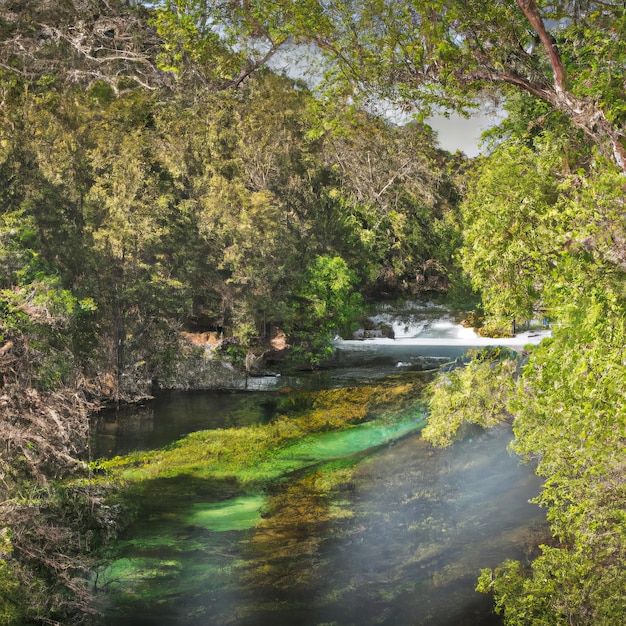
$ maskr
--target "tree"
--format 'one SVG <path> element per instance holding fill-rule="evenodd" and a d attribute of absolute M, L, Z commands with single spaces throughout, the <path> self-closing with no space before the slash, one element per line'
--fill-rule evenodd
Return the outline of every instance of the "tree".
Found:
<path fill-rule="evenodd" d="M 623 590 L 626 584 L 626 550 L 624 546 L 624 503 L 626 499 L 626 483 L 624 479 L 624 450 L 626 446 L 626 412 L 621 391 L 626 374 L 620 347 L 626 333 L 626 313 L 623 306 L 624 276 L 622 271 L 610 271 L 587 252 L 580 251 L 577 256 L 563 259 L 560 274 L 563 281 L 558 290 L 560 324 L 551 340 L 545 341 L 532 352 L 508 409 L 514 414 L 515 450 L 537 464 L 537 473 L 545 478 L 542 494 L 535 500 L 546 507 L 555 545 L 541 546 L 541 555 L 527 568 L 518 563 L 508 562 L 494 571 L 484 570 L 479 583 L 479 590 L 494 592 L 499 610 L 503 612 L 507 624 L 522 626 L 532 620 L 546 624 L 568 623 L 611 626 L 621 624 L 626 608 Z"/>
<path fill-rule="evenodd" d="M 301 348 L 309 349 L 310 353 L 306 355 L 307 360 L 314 364 L 329 351 L 329 343 L 335 333 L 358 315 L 362 301 L 360 296 L 356 291 L 357 278 L 341 257 L 322 255 L 317 257 L 301 276 L 299 288 L 295 294 L 294 305 L 296 312 L 289 329 L 299 341 Z"/>
<path fill-rule="evenodd" d="M 626 169 L 626 151 L 624 144 L 626 117 L 622 71 L 626 54 L 626 11 L 620 2 L 554 2 L 526 0 L 487 3 L 461 0 L 413 1 L 366 0 L 293 2 L 286 0 L 270 4 L 253 0 L 234 5 L 237 18 L 228 24 L 258 43 L 270 41 L 269 33 L 278 32 L 289 34 L 288 42 L 313 42 L 328 56 L 327 78 L 356 97 L 368 101 L 383 96 L 426 114 L 438 108 L 466 111 L 476 105 L 476 99 L 507 88 L 522 90 L 564 114 L 613 160 L 621 169 Z M 207 3 L 199 0 L 193 4 L 207 12 Z"/>
<path fill-rule="evenodd" d="M 469 363 L 461 365 L 448 373 L 441 373 L 429 386 L 426 393 L 429 409 L 428 423 L 423 432 L 424 438 L 435 446 L 445 446 L 462 434 L 468 424 L 478 424 L 486 429 L 512 418 L 506 407 L 514 392 L 516 375 L 519 371 L 520 355 L 498 348 L 487 348 L 476 354 L 472 354 Z"/>
<path fill-rule="evenodd" d="M 474 288 L 481 292 L 486 312 L 500 322 L 513 319 L 532 319 L 535 311 L 542 305 L 542 293 L 545 283 L 550 280 L 554 264 L 571 235 L 572 217 L 557 200 L 558 194 L 560 157 L 558 151 L 544 145 L 533 149 L 512 141 L 497 148 L 489 158 L 479 162 L 473 173 L 462 207 L 464 241 L 460 253 L 462 266 L 471 278 Z"/>
<path fill-rule="evenodd" d="M 42 78 L 55 77 L 67 84 L 91 85 L 105 81 L 118 93 L 140 85 L 151 90 L 171 82 L 171 75 L 158 69 L 156 59 L 161 39 L 147 21 L 148 13 L 142 3 L 131 0 L 64 0 L 60 2 L 45 0 L 25 0 L 21 2 L 3 2 L 0 8 L 0 68 L 8 75 L 13 74 L 33 83 Z"/>
<path fill-rule="evenodd" d="M 541 549 L 541 555 L 528 566 L 513 561 L 482 573 L 477 589 L 494 593 L 498 610 L 504 613 L 506 624 L 620 624 L 626 609 L 623 596 L 624 576 L 623 511 L 624 507 L 623 454 L 626 443 L 626 425 L 620 391 L 625 368 L 621 354 L 626 318 L 623 305 L 625 276 L 623 223 L 619 216 L 624 206 L 623 175 L 617 167 L 596 156 L 592 159 L 569 138 L 566 145 L 548 131 L 528 134 L 526 125 L 518 125 L 519 119 L 512 119 L 507 126 L 514 135 L 479 165 L 478 176 L 470 179 L 465 210 L 464 263 L 482 290 L 486 305 L 514 307 L 520 294 L 531 303 L 540 296 L 542 305 L 555 322 L 552 338 L 532 349 L 524 368 L 513 370 L 508 382 L 503 385 L 502 370 L 482 368 L 480 362 L 457 375 L 451 382 L 437 381 L 432 396 L 434 422 L 424 432 L 436 442 L 444 442 L 461 421 L 488 424 L 492 415 L 510 414 L 515 435 L 513 449 L 534 464 L 545 481 L 537 502 L 546 507 L 554 541 Z M 515 137 L 515 127 L 526 129 Z M 490 258 L 492 248 L 497 251 L 497 258 Z M 585 165 L 572 172 L 571 165 Z M 522 210 L 525 220 L 515 219 Z M 479 404 L 486 395 L 490 403 Z M 501 281 L 510 272 L 511 281 Z"/>
<path fill-rule="evenodd" d="M 361 251 L 362 257 L 357 263 L 360 268 L 368 268 L 375 276 L 362 273 L 364 277 L 376 283 L 379 292 L 394 294 L 404 291 L 416 295 L 426 291 L 436 291 L 447 287 L 448 260 L 442 252 L 446 216 L 454 206 L 446 201 L 445 194 L 453 187 L 445 171 L 443 155 L 435 149 L 433 133 L 426 127 L 416 123 L 399 126 L 353 106 L 327 103 L 322 109 L 329 120 L 335 118 L 332 127 L 323 134 L 323 153 L 325 161 L 335 174 L 343 200 L 347 205 L 341 212 L 348 211 L 355 223 L 351 231 L 357 235 L 341 253 L 349 260 Z"/>
<path fill-rule="evenodd" d="M 523 367 L 514 369 L 502 395 L 502 377 L 478 364 L 458 374 L 456 384 L 438 381 L 432 394 L 434 423 L 424 432 L 436 442 L 445 442 L 460 420 L 487 424 L 491 415 L 510 415 L 515 436 L 512 448 L 530 462 L 545 480 L 537 502 L 545 507 L 554 538 L 531 564 L 508 561 L 494 570 L 483 570 L 477 589 L 495 594 L 496 609 L 504 614 L 505 624 L 621 624 L 626 607 L 623 596 L 625 555 L 623 537 L 624 482 L 622 478 L 626 428 L 620 389 L 624 370 L 621 347 L 625 320 L 623 301 L 626 265 L 624 225 L 621 216 L 624 206 L 623 168 L 600 155 L 579 129 L 573 128 L 565 114 L 531 95 L 509 94 L 506 107 L 509 116 L 492 134 L 491 154 L 478 160 L 466 182 L 466 193 L 462 208 L 464 241 L 460 258 L 490 313 L 524 313 L 538 305 L 554 322 L 552 338 L 531 349 Z M 478 405 L 487 388 L 497 391 L 486 396 L 494 404 Z M 473 368 L 487 375 L 470 377 Z"/>

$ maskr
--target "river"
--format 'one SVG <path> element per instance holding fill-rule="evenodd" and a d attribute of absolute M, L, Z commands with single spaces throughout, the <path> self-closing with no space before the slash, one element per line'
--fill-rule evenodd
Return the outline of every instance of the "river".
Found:
<path fill-rule="evenodd" d="M 377 419 L 342 432 L 321 433 L 288 447 L 273 460 L 280 479 L 269 480 L 263 489 L 233 494 L 197 473 L 156 481 L 138 500 L 139 515 L 95 580 L 109 626 L 372 626 L 376 624 L 458 626 L 501 624 L 501 618 L 493 613 L 491 598 L 473 591 L 480 568 L 496 566 L 507 558 L 528 559 L 545 533 L 545 514 L 528 500 L 539 493 L 540 480 L 506 449 L 513 435 L 507 425 L 485 432 L 478 429 L 446 450 L 432 449 L 420 436 L 421 417 L 413 413 L 392 424 Z M 168 446 L 189 432 L 272 424 L 278 405 L 294 382 L 313 389 L 333 388 L 388 379 L 409 380 L 430 375 L 414 370 L 419 356 L 454 358 L 477 340 L 446 318 L 421 330 L 433 336 L 397 338 L 395 354 L 388 341 L 338 342 L 341 367 L 291 380 L 266 380 L 262 391 L 175 393 L 125 414 L 101 419 L 94 441 L 95 452 L 102 457 Z M 441 350 L 450 341 L 450 352 Z"/>

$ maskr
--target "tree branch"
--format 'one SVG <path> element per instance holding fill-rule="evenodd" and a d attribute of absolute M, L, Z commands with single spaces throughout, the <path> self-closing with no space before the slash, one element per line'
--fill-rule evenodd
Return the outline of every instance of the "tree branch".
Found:
<path fill-rule="evenodd" d="M 267 63 L 276 53 L 280 48 L 289 38 L 285 37 L 277 42 L 272 42 L 270 49 L 259 59 L 248 64 L 229 85 L 236 88 L 240 86 L 243 81 L 260 68 L 267 64 Z"/>
<path fill-rule="evenodd" d="M 535 0 L 516 0 L 517 4 L 526 17 L 537 34 L 545 50 L 548 55 L 553 72 L 555 85 L 558 91 L 565 91 L 566 72 L 558 47 L 548 32 Z"/>

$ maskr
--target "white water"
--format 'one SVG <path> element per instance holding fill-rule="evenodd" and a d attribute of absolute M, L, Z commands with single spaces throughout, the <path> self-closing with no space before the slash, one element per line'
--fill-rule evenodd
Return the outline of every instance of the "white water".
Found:
<path fill-rule="evenodd" d="M 393 329 L 394 338 L 351 339 L 347 340 L 337 337 L 333 342 L 334 354 L 323 366 L 331 368 L 330 376 L 339 379 L 378 377 L 389 374 L 398 369 L 421 370 L 435 369 L 464 355 L 470 350 L 475 350 L 490 346 L 504 346 L 520 351 L 527 345 L 535 345 L 552 333 L 548 330 L 533 330 L 520 333 L 510 338 L 487 338 L 479 336 L 472 328 L 468 328 L 457 322 L 453 315 L 444 309 L 431 304 L 420 305 L 414 303 L 408 305 L 404 312 L 397 312 L 391 307 L 381 306 L 380 311 L 369 318 L 376 324 L 383 324 Z M 228 388 L 251 391 L 267 391 L 290 387 L 307 387 L 307 376 L 301 375 L 253 377 L 233 379 Z"/>
<path fill-rule="evenodd" d="M 551 330 L 533 330 L 519 333 L 509 338 L 493 338 L 481 337 L 471 328 L 467 328 L 455 321 L 451 315 L 444 314 L 438 317 L 426 317 L 418 311 L 402 318 L 385 313 L 370 318 L 377 323 L 384 323 L 393 329 L 396 338 L 355 339 L 348 340 L 337 338 L 333 343 L 338 361 L 343 364 L 349 361 L 357 361 L 395 362 L 397 366 L 413 365 L 416 361 L 426 358 L 434 358 L 442 361 L 455 359 L 470 350 L 483 348 L 489 346 L 504 346 L 519 350 L 528 345 L 536 345 L 544 338 L 550 336 Z"/>

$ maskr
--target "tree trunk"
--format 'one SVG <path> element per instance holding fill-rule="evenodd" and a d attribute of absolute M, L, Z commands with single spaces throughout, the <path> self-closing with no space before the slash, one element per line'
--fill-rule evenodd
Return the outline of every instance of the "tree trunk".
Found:
<path fill-rule="evenodd" d="M 567 88 L 567 74 L 557 44 L 550 35 L 535 0 L 516 0 L 517 4 L 537 34 L 541 43 L 547 54 L 552 68 L 554 78 L 553 91 L 525 88 L 533 94 L 543 98 L 569 117 L 575 125 L 585 132 L 607 156 L 624 171 L 626 171 L 626 149 L 623 144 L 624 133 L 615 128 L 605 115 L 596 102 L 583 100 L 572 95 Z"/>

